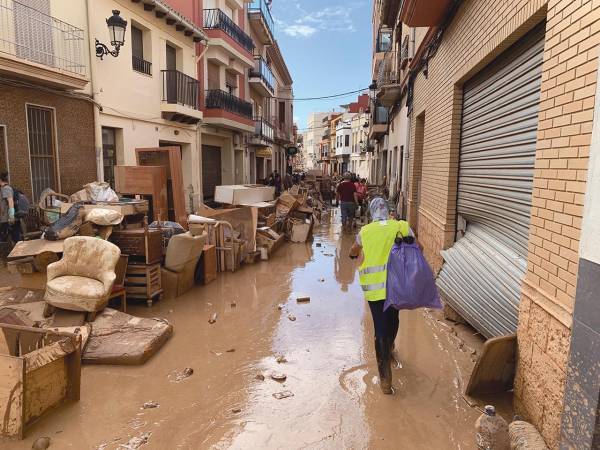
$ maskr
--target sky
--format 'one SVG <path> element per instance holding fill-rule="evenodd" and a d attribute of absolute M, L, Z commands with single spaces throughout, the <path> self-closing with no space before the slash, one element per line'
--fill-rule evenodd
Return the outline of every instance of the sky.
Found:
<path fill-rule="evenodd" d="M 298 98 L 324 96 L 362 89 L 370 85 L 371 53 L 371 0 L 272 0 L 272 13 L 275 23 L 275 35 L 293 79 L 294 97 Z M 309 112 L 330 111 L 334 108 L 340 109 L 339 105 L 355 101 L 358 94 L 355 94 L 331 100 L 294 101 L 294 116 L 301 132 L 305 130 Z"/>

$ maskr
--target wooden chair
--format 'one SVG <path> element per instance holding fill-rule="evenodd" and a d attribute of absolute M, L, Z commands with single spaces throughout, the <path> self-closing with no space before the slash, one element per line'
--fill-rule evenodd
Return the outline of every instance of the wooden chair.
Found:
<path fill-rule="evenodd" d="M 124 285 L 129 256 L 121 254 L 120 258 L 115 268 L 116 279 L 109 299 L 120 298 L 121 302 L 121 306 L 122 312 L 126 312 L 126 307 L 127 301 L 125 285 Z"/>

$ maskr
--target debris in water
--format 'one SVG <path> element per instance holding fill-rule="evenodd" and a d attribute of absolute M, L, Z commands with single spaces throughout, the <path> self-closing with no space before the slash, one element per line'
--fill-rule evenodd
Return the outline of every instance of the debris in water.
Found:
<path fill-rule="evenodd" d="M 241 411 L 241 409 L 239 408 L 234 408 L 230 411 L 235 414 L 239 414 Z"/>
<path fill-rule="evenodd" d="M 230 306 L 233 308 L 235 308 L 237 305 L 238 304 L 234 301 L 233 301 Z"/>
<path fill-rule="evenodd" d="M 316 243 L 316 247 L 320 247 L 323 245 L 320 243 Z"/>
<path fill-rule="evenodd" d="M 173 313 L 173 310 L 171 309 L 167 312 L 169 313 Z"/>
<path fill-rule="evenodd" d="M 285 381 L 287 377 L 286 374 L 278 372 L 274 372 L 270 375 L 273 380 L 281 382 Z"/>
<path fill-rule="evenodd" d="M 277 357 L 276 361 L 281 364 L 282 363 L 287 363 L 287 358 L 286 360 L 285 356 L 281 355 Z"/>
<path fill-rule="evenodd" d="M 148 443 L 150 438 L 151 434 L 150 432 L 144 432 L 139 436 L 131 438 L 127 443 L 121 444 L 119 448 L 127 450 L 135 450 L 139 448 L 144 444 Z"/>
<path fill-rule="evenodd" d="M 51 441 L 49 437 L 41 437 L 37 439 L 33 442 L 32 449 L 34 450 L 43 450 L 47 449 L 50 445 Z"/>
<path fill-rule="evenodd" d="M 158 402 L 150 401 L 149 401 L 143 404 L 143 409 L 151 409 L 160 407 Z"/>
<path fill-rule="evenodd" d="M 296 301 L 299 303 L 303 303 L 310 302 L 310 296 L 303 294 L 298 294 L 296 298 Z"/>
<path fill-rule="evenodd" d="M 193 368 L 191 368 L 187 367 L 182 370 L 173 372 L 174 373 L 169 374 L 168 378 L 169 376 L 170 381 L 175 382 L 179 382 L 191 376 L 194 372 Z"/>
<path fill-rule="evenodd" d="M 209 351 L 212 353 L 218 357 L 219 357 L 223 354 L 222 352 L 218 352 L 213 350 Z"/>
<path fill-rule="evenodd" d="M 271 395 L 278 400 L 283 399 L 295 396 L 294 395 L 291 391 L 287 390 L 285 391 L 274 393 Z"/>
<path fill-rule="evenodd" d="M 278 310 L 282 310 L 284 308 L 284 304 L 280 303 L 279 305 L 278 303 Z"/>
<path fill-rule="evenodd" d="M 213 313 L 213 314 L 209 320 L 208 321 L 209 324 L 214 324 L 216 322 L 217 318 L 217 313 Z"/>
<path fill-rule="evenodd" d="M 324 256 L 329 257 L 333 257 L 334 255 L 330 253 L 323 253 Z"/>
<path fill-rule="evenodd" d="M 231 348 L 231 349 L 226 350 L 226 352 L 231 353 L 235 352 L 235 348 Z"/>
<path fill-rule="evenodd" d="M 321 282 L 325 282 L 325 279 L 323 278 L 319 278 L 318 281 Z"/>
<path fill-rule="evenodd" d="M 295 321 L 296 319 L 296 317 L 292 314 L 291 313 L 288 315 L 288 319 L 291 321 Z"/>
<path fill-rule="evenodd" d="M 260 374 L 257 374 L 255 378 L 260 381 L 264 381 L 265 380 L 265 376 L 264 375 L 259 373 Z"/>

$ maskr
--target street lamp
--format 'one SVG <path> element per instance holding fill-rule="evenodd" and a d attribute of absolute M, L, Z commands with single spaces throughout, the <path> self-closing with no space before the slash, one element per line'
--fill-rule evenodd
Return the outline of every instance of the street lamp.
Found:
<path fill-rule="evenodd" d="M 111 45 L 116 48 L 111 51 L 106 45 L 99 42 L 98 39 L 95 40 L 96 56 L 101 59 L 108 54 L 114 57 L 118 56 L 120 48 L 125 43 L 125 33 L 127 26 L 127 21 L 120 17 L 120 11 L 116 10 L 112 10 L 113 15 L 105 20 L 108 26 Z"/>

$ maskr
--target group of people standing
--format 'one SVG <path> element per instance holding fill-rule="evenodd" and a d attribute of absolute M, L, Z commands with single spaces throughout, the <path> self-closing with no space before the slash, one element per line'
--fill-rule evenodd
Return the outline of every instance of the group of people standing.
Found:
<path fill-rule="evenodd" d="M 356 208 L 360 208 L 361 216 L 364 215 L 368 192 L 367 188 L 366 179 L 361 179 L 348 172 L 344 174 L 342 182 L 339 183 L 336 189 L 336 201 L 339 206 L 341 211 L 342 223 L 344 230 L 352 230 L 354 225 L 354 221 L 356 213 Z"/>

